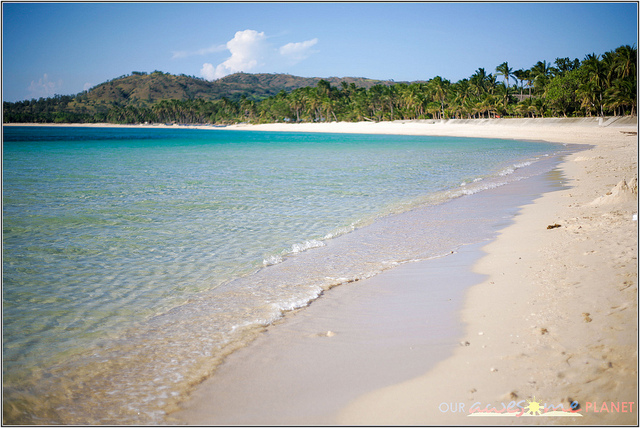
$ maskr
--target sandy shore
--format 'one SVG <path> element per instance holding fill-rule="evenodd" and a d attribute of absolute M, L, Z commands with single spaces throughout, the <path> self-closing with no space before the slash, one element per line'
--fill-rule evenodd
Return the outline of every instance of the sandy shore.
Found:
<path fill-rule="evenodd" d="M 637 223 L 632 217 L 637 211 L 637 195 L 626 189 L 613 189 L 622 180 L 637 177 L 637 136 L 630 134 L 637 129 L 593 128 L 568 126 L 556 130 L 545 127 L 537 134 L 539 139 L 592 144 L 592 149 L 569 156 L 559 168 L 571 188 L 558 192 L 548 193 L 523 209 L 513 225 L 503 230 L 498 239 L 484 248 L 486 254 L 473 269 L 489 276 L 469 290 L 461 316 L 466 325 L 466 332 L 455 354 L 421 377 L 369 393 L 357 399 L 341 412 L 338 422 L 346 424 L 547 424 L 637 424 L 637 351 L 638 347 L 637 274 Z M 487 408 L 501 410 L 511 402 L 526 404 L 535 397 L 536 402 L 568 406 L 572 400 L 581 404 L 578 411 L 582 416 L 517 420 L 512 417 L 468 417 L 470 409 Z M 513 138 L 534 138 L 530 128 L 514 129 Z M 546 226 L 560 224 L 551 230 Z"/>
<path fill-rule="evenodd" d="M 637 424 L 638 279 L 638 227 L 632 216 L 638 211 L 637 191 L 618 185 L 623 180 L 630 183 L 638 174 L 637 121 L 629 118 L 603 119 L 510 119 L 469 121 L 366 123 L 236 125 L 222 129 L 279 131 L 400 134 L 522 139 L 593 145 L 590 149 L 568 156 L 558 168 L 568 188 L 546 194 L 523 207 L 513 224 L 504 229 L 496 240 L 483 247 L 483 258 L 451 259 L 449 270 L 474 267 L 476 282 L 461 295 L 463 332 L 448 331 L 457 336 L 455 349 L 422 361 L 423 356 L 404 355 L 411 346 L 396 341 L 393 332 L 383 331 L 377 335 L 385 340 L 384 358 L 376 364 L 363 364 L 372 378 L 383 378 L 393 364 L 403 365 L 410 360 L 422 371 L 399 383 L 382 387 L 373 382 L 354 397 L 336 393 L 338 400 L 318 396 L 309 408 L 296 409 L 286 404 L 258 410 L 255 403 L 264 403 L 279 384 L 282 396 L 296 398 L 305 394 L 304 384 L 324 384 L 328 371 L 314 370 L 323 358 L 349 359 L 352 351 L 348 334 L 328 334 L 348 325 L 355 338 L 366 316 L 336 320 L 326 314 L 341 314 L 356 307 L 362 295 L 385 295 L 385 282 L 409 283 L 405 266 L 362 282 L 359 287 L 382 287 L 376 291 L 357 295 L 357 288 L 339 287 L 304 310 L 267 330 L 254 346 L 235 352 L 220 369 L 220 379 L 204 382 L 181 412 L 172 415 L 178 423 L 268 424 L 429 425 L 530 424 Z M 530 401 L 568 407 L 571 401 L 580 403 L 577 413 L 569 417 L 502 416 L 469 416 L 469 409 L 502 408 L 502 403 L 527 406 Z M 261 372 L 277 366 L 279 349 L 291 350 L 294 343 L 297 348 L 290 361 L 298 361 L 306 377 L 294 383 L 281 382 L 289 367 L 285 362 L 259 384 L 248 382 L 233 391 L 232 386 L 240 380 L 232 369 L 224 374 L 225 366 L 252 367 Z M 244 408 L 256 408 L 254 416 L 216 419 L 216 407 L 233 415 L 239 400 L 245 400 Z M 433 265 L 413 266 L 416 277 L 432 274 Z M 415 297 L 411 308 L 401 303 L 397 312 L 421 312 Z M 319 341 L 333 341 L 328 355 L 319 353 Z M 456 297 L 436 296 L 440 306 Z M 349 375 L 334 367 L 337 377 Z M 439 348 L 438 342 L 419 346 Z M 320 413 L 319 407 L 331 410 Z"/>
<path fill-rule="evenodd" d="M 460 317 L 466 326 L 453 355 L 439 362 L 423 360 L 425 375 L 363 394 L 333 415 L 314 415 L 310 409 L 297 413 L 285 405 L 255 414 L 266 423 L 318 423 L 360 425 L 423 425 L 516 424 L 524 423 L 511 417 L 468 417 L 471 408 L 503 408 L 512 402 L 525 408 L 530 401 L 568 407 L 571 401 L 580 403 L 577 414 L 570 417 L 528 417 L 526 423 L 599 424 L 637 424 L 637 222 L 631 218 L 637 211 L 637 192 L 613 188 L 623 179 L 630 182 L 637 174 L 637 125 L 628 119 L 517 120 L 389 123 L 276 124 L 253 126 L 236 125 L 225 129 L 315 132 L 343 132 L 511 138 L 594 145 L 591 149 L 567 157 L 559 169 L 569 188 L 545 194 L 532 204 L 523 207 L 514 224 L 503 230 L 498 239 L 483 248 L 485 254 L 472 269 L 486 277 L 467 291 Z M 260 419 L 216 419 L 214 401 L 220 399 L 237 378 L 231 377 L 203 386 L 177 416 L 181 423 L 259 423 Z M 316 303 L 301 313 L 316 321 L 307 325 L 304 336 L 292 326 L 285 345 L 301 344 L 299 357 L 312 366 L 322 358 L 305 339 L 328 326 L 321 306 L 316 314 L 310 313 Z M 258 344 L 259 353 L 249 350 L 237 355 L 239 367 L 260 366 L 254 359 L 267 358 L 276 352 Z M 380 275 L 374 282 L 408 281 L 399 269 L 391 276 Z M 394 363 L 384 359 L 370 374 L 379 377 Z M 238 401 L 245 395 L 256 396 L 250 385 L 230 394 Z M 322 370 L 305 379 L 306 384 L 324 382 Z M 276 335 L 269 333 L 262 338 L 265 344 Z M 345 342 L 330 349 L 349 349 Z M 428 266 L 422 266 L 421 275 L 429 274 Z M 272 331 L 285 331 L 286 322 Z M 341 295 L 332 301 L 350 301 Z M 287 369 L 273 369 L 280 375 Z M 322 399 L 314 404 L 322 408 Z M 621 410 L 612 410 L 611 402 Z M 399 350 L 406 343 L 394 345 Z M 256 400 L 266 400 L 270 393 Z M 273 342 L 274 349 L 283 343 Z"/>

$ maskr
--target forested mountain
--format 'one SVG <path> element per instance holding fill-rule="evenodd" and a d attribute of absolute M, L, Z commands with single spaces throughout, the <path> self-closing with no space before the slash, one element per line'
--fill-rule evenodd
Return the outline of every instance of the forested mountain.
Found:
<path fill-rule="evenodd" d="M 389 86 L 395 83 L 392 81 L 383 81 L 363 78 L 345 77 L 344 78 L 332 77 L 322 79 L 317 77 L 311 78 L 300 77 L 287 74 L 259 74 L 235 73 L 210 83 L 214 91 L 218 94 L 217 98 L 227 97 L 233 100 L 239 100 L 243 95 L 250 100 L 258 100 L 273 96 L 282 91 L 289 92 L 296 89 L 307 87 L 315 87 L 320 80 L 325 80 L 334 85 L 340 85 L 342 81 L 348 84 L 354 83 L 356 87 L 368 89 L 376 85 L 380 85 Z"/>
<path fill-rule="evenodd" d="M 309 78 L 283 74 L 259 74 L 235 73 L 212 82 L 197 77 L 182 75 L 174 75 L 157 71 L 150 73 L 134 71 L 129 75 L 125 75 L 97 85 L 89 90 L 73 96 L 67 95 L 57 95 L 48 99 L 28 100 L 12 103 L 3 103 L 4 123 L 19 122 L 102 122 L 110 120 L 108 113 L 115 109 L 129 108 L 134 109 L 146 109 L 161 101 L 190 101 L 201 100 L 206 101 L 223 100 L 234 102 L 241 100 L 259 101 L 274 96 L 282 91 L 289 92 L 296 89 L 317 85 L 321 78 Z M 359 88 L 370 88 L 376 85 L 390 86 L 395 82 L 351 77 L 340 78 L 332 77 L 324 80 L 336 85 L 342 82 L 355 85 Z"/>
<path fill-rule="evenodd" d="M 98 103 L 102 102 L 137 106 L 153 103 L 164 99 L 185 100 L 201 99 L 210 101 L 226 97 L 237 102 L 242 97 L 256 101 L 275 95 L 281 91 L 289 92 L 295 89 L 310 86 L 315 86 L 322 78 L 307 78 L 284 74 L 259 74 L 237 73 L 227 76 L 212 82 L 199 78 L 183 75 L 175 75 L 156 71 L 149 74 L 142 72 L 134 72 L 130 75 L 120 77 L 96 86 L 87 92 L 85 99 L 90 102 Z M 335 85 L 343 81 L 354 84 L 358 87 L 369 88 L 377 84 L 389 85 L 393 83 L 361 78 L 332 78 L 324 79 Z"/>
<path fill-rule="evenodd" d="M 557 58 L 553 63 L 538 61 L 530 69 L 513 70 L 506 61 L 496 66 L 494 73 L 479 67 L 472 76 L 453 83 L 439 75 L 423 82 L 399 83 L 358 78 L 305 78 L 282 74 L 257 74 L 237 73 L 212 82 L 183 75 L 177 76 L 156 71 L 152 73 L 135 72 L 104 83 L 75 96 L 65 96 L 3 104 L 3 122 L 92 122 L 135 123 L 152 122 L 193 124 L 198 123 L 224 124 L 240 122 L 317 121 L 341 121 L 463 118 L 637 115 L 637 47 L 621 46 L 602 55 L 588 54 L 583 59 Z"/>

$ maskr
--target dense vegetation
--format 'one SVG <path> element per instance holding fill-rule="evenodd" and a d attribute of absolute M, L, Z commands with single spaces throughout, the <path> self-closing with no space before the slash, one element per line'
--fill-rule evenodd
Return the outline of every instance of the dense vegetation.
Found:
<path fill-rule="evenodd" d="M 241 73 L 213 82 L 182 75 L 174 76 L 157 71 L 151 74 L 136 72 L 102 84 L 75 97 L 67 96 L 3 104 L 4 122 L 84 122 L 139 123 L 224 124 L 237 122 L 370 121 L 412 119 L 633 115 L 637 114 L 637 47 L 622 46 L 602 55 L 589 54 L 583 59 L 557 58 L 553 64 L 541 60 L 527 70 L 514 70 L 505 62 L 497 66 L 493 74 L 480 67 L 472 76 L 454 83 L 438 76 L 424 82 L 400 83 L 374 81 L 363 79 L 308 79 L 285 75 L 254 75 Z"/>
<path fill-rule="evenodd" d="M 127 113 L 129 123 L 137 117 L 148 116 L 149 109 L 162 100 L 193 101 L 200 100 L 209 101 L 225 99 L 236 102 L 242 99 L 257 101 L 276 95 L 281 91 L 289 92 L 295 89 L 316 85 L 321 79 L 299 77 L 286 74 L 257 74 L 237 73 L 212 82 L 192 76 L 170 74 L 157 71 L 150 73 L 135 71 L 128 75 L 120 76 L 74 96 L 58 96 L 24 101 L 13 103 L 4 103 L 4 122 L 99 122 L 114 121 L 124 109 Z M 338 78 L 330 78 L 326 80 L 336 85 L 343 81 L 354 83 L 357 87 L 370 88 L 375 85 L 390 85 L 395 82 L 350 77 L 342 79 Z M 158 121 L 147 117 L 144 121 Z"/>

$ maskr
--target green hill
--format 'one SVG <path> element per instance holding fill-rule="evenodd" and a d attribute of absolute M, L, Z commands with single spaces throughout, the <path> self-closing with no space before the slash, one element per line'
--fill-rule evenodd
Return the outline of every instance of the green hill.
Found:
<path fill-rule="evenodd" d="M 182 75 L 177 76 L 157 71 L 149 74 L 137 72 L 98 85 L 89 90 L 85 96 L 79 97 L 84 101 L 92 103 L 113 103 L 121 105 L 128 105 L 151 104 L 164 99 L 173 99 L 182 100 L 202 98 L 208 100 L 216 99 L 216 95 L 211 92 L 211 83 L 204 80 Z"/>
<path fill-rule="evenodd" d="M 276 94 L 282 91 L 289 92 L 295 89 L 310 86 L 315 86 L 322 78 L 307 78 L 284 74 L 260 74 L 236 73 L 211 82 L 199 78 L 182 75 L 173 75 L 156 71 L 150 74 L 137 72 L 98 85 L 91 89 L 84 95 L 78 96 L 79 100 L 92 104 L 114 104 L 123 106 L 134 105 L 149 105 L 161 100 L 190 100 L 201 99 L 210 101 L 227 97 L 232 100 L 238 100 L 244 96 L 251 100 L 260 100 Z M 390 85 L 395 82 L 349 77 L 343 78 L 332 77 L 323 79 L 338 87 L 343 82 L 367 89 L 377 84 Z"/>
<path fill-rule="evenodd" d="M 389 86 L 395 83 L 391 81 L 384 81 L 362 78 L 347 77 L 341 78 L 336 77 L 322 78 L 317 77 L 309 78 L 302 77 L 285 74 L 259 74 L 237 73 L 225 77 L 211 83 L 213 93 L 218 93 L 235 100 L 244 95 L 249 99 L 256 100 L 263 99 L 267 97 L 275 95 L 281 91 L 290 92 L 296 89 L 304 87 L 315 87 L 320 80 L 325 80 L 334 86 L 339 86 L 343 81 L 347 84 L 353 83 L 358 87 L 369 89 L 373 86 L 379 84 Z"/>
<path fill-rule="evenodd" d="M 208 81 L 197 77 L 182 75 L 174 75 L 157 71 L 150 73 L 133 71 L 130 75 L 125 75 L 97 85 L 89 90 L 75 95 L 56 96 L 51 98 L 36 100 L 27 100 L 14 103 L 3 102 L 4 122 L 100 122 L 108 119 L 108 113 L 120 108 L 148 109 L 162 100 L 191 101 L 212 101 L 227 99 L 236 102 L 244 98 L 250 101 L 258 101 L 266 99 L 283 91 L 288 92 L 305 87 L 315 87 L 320 80 L 325 80 L 337 87 L 344 81 L 348 86 L 353 83 L 358 87 L 368 89 L 377 84 L 388 86 L 393 85 L 394 81 L 383 81 L 351 77 L 309 78 L 283 74 L 258 74 L 236 73 L 214 81 Z"/>

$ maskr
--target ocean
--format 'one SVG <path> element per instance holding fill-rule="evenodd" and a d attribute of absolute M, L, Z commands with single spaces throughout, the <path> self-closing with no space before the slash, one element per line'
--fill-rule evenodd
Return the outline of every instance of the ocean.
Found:
<path fill-rule="evenodd" d="M 68 424 L 159 424 L 193 386 L 212 374 L 224 356 L 248 343 L 267 325 L 281 318 L 288 311 L 304 307 L 334 285 L 345 286 L 406 262 L 444 256 L 462 245 L 487 239 L 500 213 L 489 211 L 449 213 L 446 204 L 459 198 L 479 198 L 484 191 L 550 172 L 568 148 L 559 144 L 492 139 L 382 135 L 260 132 L 223 130 L 56 127 L 3 127 L 3 419 L 5 423 Z"/>

